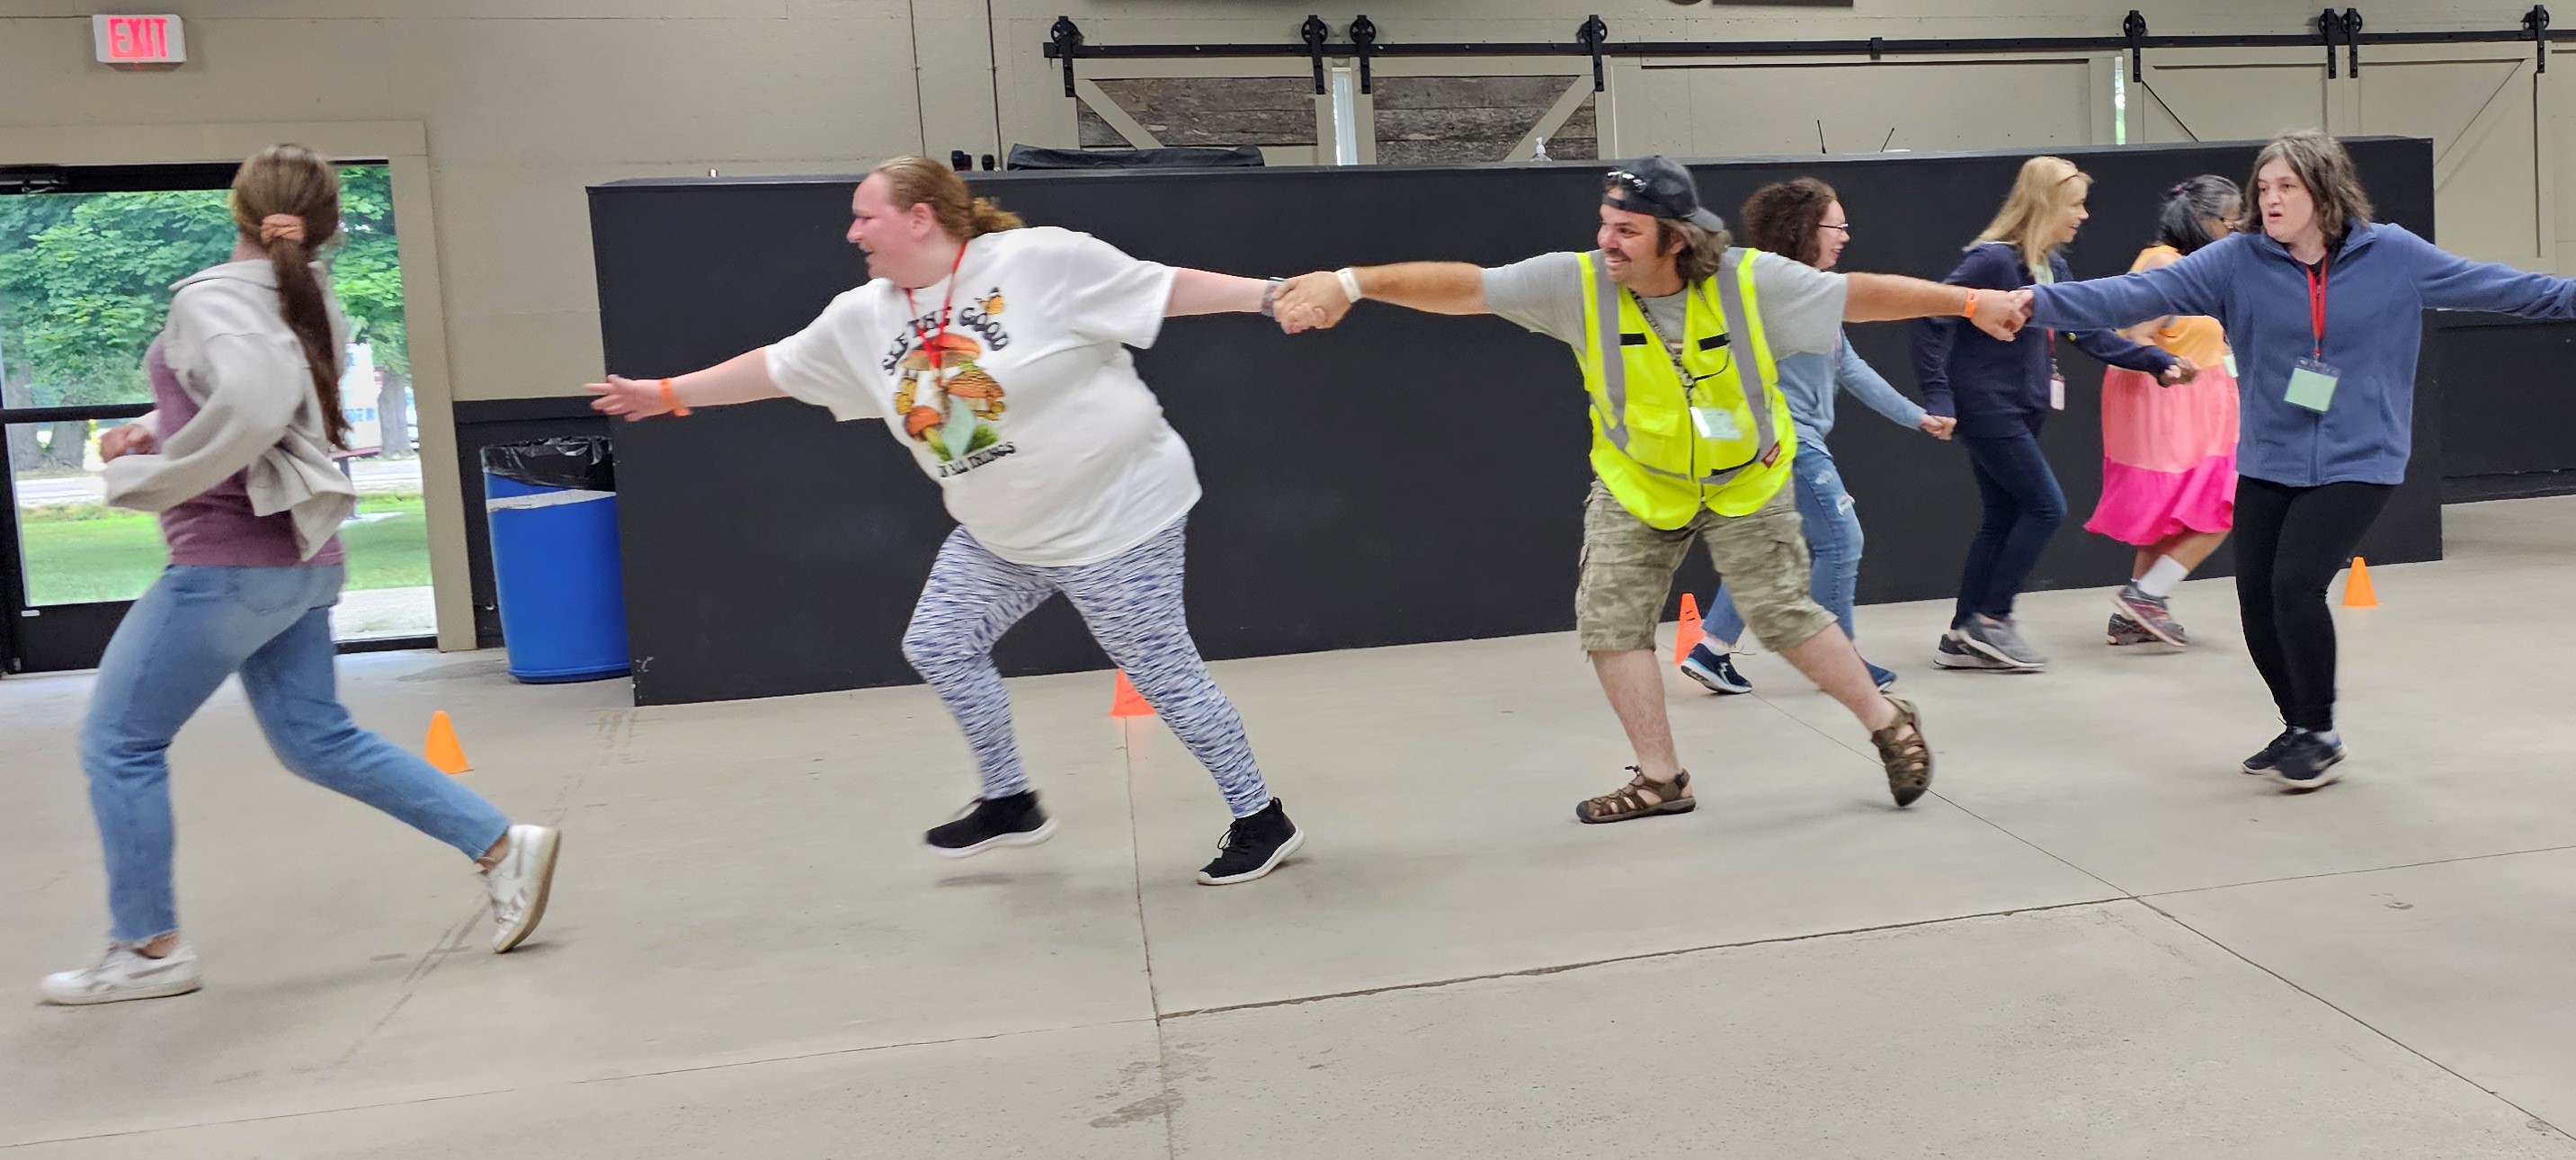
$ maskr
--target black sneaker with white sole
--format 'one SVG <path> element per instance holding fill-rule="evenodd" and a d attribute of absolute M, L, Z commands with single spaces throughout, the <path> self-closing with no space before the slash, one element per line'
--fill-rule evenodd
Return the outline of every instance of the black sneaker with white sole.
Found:
<path fill-rule="evenodd" d="M 2298 729 L 2275 753 L 2269 775 L 2276 782 L 2295 792 L 2310 792 L 2340 780 L 2339 764 L 2345 759 L 2345 749 L 2339 744 L 2329 742 L 2318 734 Z"/>
<path fill-rule="evenodd" d="M 1235 819 L 1221 840 L 1219 855 L 1198 873 L 1197 881 L 1205 885 L 1225 885 L 1251 881 L 1266 876 L 1303 845 L 1305 835 L 1285 813 L 1283 803 L 1275 797 L 1264 809 L 1252 815 Z"/>
<path fill-rule="evenodd" d="M 950 857 L 965 857 L 999 846 L 1028 846 L 1045 841 L 1055 830 L 1055 823 L 1039 808 L 1034 790 L 998 798 L 978 799 L 951 821 L 928 831 L 924 839 L 933 852 Z"/>

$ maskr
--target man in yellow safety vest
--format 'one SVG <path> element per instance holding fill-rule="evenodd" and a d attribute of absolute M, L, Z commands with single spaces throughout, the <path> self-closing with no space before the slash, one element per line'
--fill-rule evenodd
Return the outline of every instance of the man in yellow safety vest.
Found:
<path fill-rule="evenodd" d="M 1420 262 L 1304 274 L 1280 287 L 1279 307 L 1313 307 L 1329 326 L 1363 298 L 1444 314 L 1495 314 L 1573 347 L 1591 400 L 1593 486 L 1587 504 L 1577 608 L 1577 632 L 1638 759 L 1627 785 L 1577 804 L 1578 820 L 1599 823 L 1690 811 L 1696 803 L 1672 740 L 1653 634 L 1675 571 L 1695 538 L 1703 544 L 1756 635 L 1854 713 L 1871 733 L 1896 804 L 1908 805 L 1929 789 L 1932 762 L 1914 705 L 1881 692 L 1836 619 L 1809 597 L 1809 562 L 1788 480 L 1796 443 L 1790 412 L 1776 385 L 1775 355 L 1833 352 L 1843 323 L 1958 315 L 2009 341 L 2027 319 L 2027 306 L 2008 295 L 1896 276 L 1822 271 L 1779 255 L 1732 247 L 1722 220 L 1702 206 L 1690 172 L 1664 157 L 1650 157 L 1611 171 L 1605 180 L 1596 252 L 1547 254 L 1491 270 L 1464 263 Z"/>

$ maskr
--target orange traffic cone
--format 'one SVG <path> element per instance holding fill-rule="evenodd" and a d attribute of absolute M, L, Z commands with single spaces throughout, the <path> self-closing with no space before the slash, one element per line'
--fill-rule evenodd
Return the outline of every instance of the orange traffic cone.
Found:
<path fill-rule="evenodd" d="M 2342 603 L 2345 608 L 2371 608 L 2379 605 L 2368 571 L 2366 561 L 2357 555 L 2352 561 Z"/>
<path fill-rule="evenodd" d="M 424 757 L 434 767 L 452 776 L 468 772 L 472 768 L 455 733 L 450 716 L 444 711 L 435 711 L 433 715 L 424 747 Z"/>
<path fill-rule="evenodd" d="M 1679 625 L 1676 634 L 1673 661 L 1675 665 L 1682 664 L 1701 637 L 1702 619 L 1694 594 L 1686 592 L 1681 597 Z"/>
<path fill-rule="evenodd" d="M 1121 669 L 1117 674 L 1111 717 L 1121 719 L 1155 716 L 1154 710 Z"/>

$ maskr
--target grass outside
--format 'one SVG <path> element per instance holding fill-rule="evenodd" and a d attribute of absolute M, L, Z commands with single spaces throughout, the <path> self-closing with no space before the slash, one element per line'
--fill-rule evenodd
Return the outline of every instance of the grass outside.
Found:
<path fill-rule="evenodd" d="M 156 516 L 91 505 L 27 507 L 18 512 L 32 605 L 131 600 L 147 589 L 168 561 Z M 347 590 L 422 587 L 431 584 L 422 497 L 416 493 L 371 493 L 362 497 L 358 517 L 340 530 L 348 567 Z"/>

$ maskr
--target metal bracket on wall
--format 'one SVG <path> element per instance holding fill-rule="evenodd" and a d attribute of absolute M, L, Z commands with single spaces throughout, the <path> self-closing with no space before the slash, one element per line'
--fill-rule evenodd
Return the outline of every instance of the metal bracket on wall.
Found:
<path fill-rule="evenodd" d="M 2140 11 L 2133 9 L 2124 18 L 2123 31 L 2126 38 L 2131 66 L 2130 79 L 2132 83 L 2143 83 L 2143 42 L 2149 31 L 2147 22 Z M 1877 60 L 1877 52 L 1873 48 L 1873 60 Z"/>
<path fill-rule="evenodd" d="M 1068 98 L 1075 98 L 1077 94 L 1074 62 L 1084 46 L 1084 38 L 1078 26 L 1066 16 L 1059 16 L 1051 27 L 1047 56 L 1062 60 L 1063 93 Z"/>
<path fill-rule="evenodd" d="M 1372 58 L 1375 52 L 1378 30 L 1368 16 L 1363 14 L 1356 17 L 1349 27 L 1348 32 L 1351 42 L 1357 51 L 1359 75 L 1359 91 L 1363 94 L 1373 94 Z"/>
<path fill-rule="evenodd" d="M 1301 34 L 1312 60 L 1314 91 L 1316 95 L 1326 95 L 1328 91 L 1326 80 L 1325 47 L 1329 37 L 1329 29 L 1319 15 L 1310 15 L 1301 27 Z"/>
<path fill-rule="evenodd" d="M 2358 8 L 2348 8 L 2343 12 L 2342 21 L 2347 53 L 2347 76 L 2358 79 L 2359 71 L 2358 51 L 2364 26 L 2364 19 Z"/>
<path fill-rule="evenodd" d="M 2536 56 L 2536 72 L 2546 72 L 2549 53 L 2547 41 L 2551 15 L 2545 5 L 2537 5 L 2524 17 L 2524 25 L 2534 41 Z"/>
<path fill-rule="evenodd" d="M 2339 68 L 2336 54 L 2337 46 L 2337 37 L 2342 27 L 2342 23 L 2337 13 L 2332 8 L 2323 9 L 2316 21 L 2324 48 L 2328 80 L 2339 79 Z"/>
<path fill-rule="evenodd" d="M 1603 47 L 1608 37 L 1608 25 L 1596 14 L 1592 14 L 1577 30 L 1578 41 L 1585 47 L 1590 57 L 1593 79 L 1593 90 L 1596 94 L 1605 90 L 1605 78 L 1603 56 Z"/>

